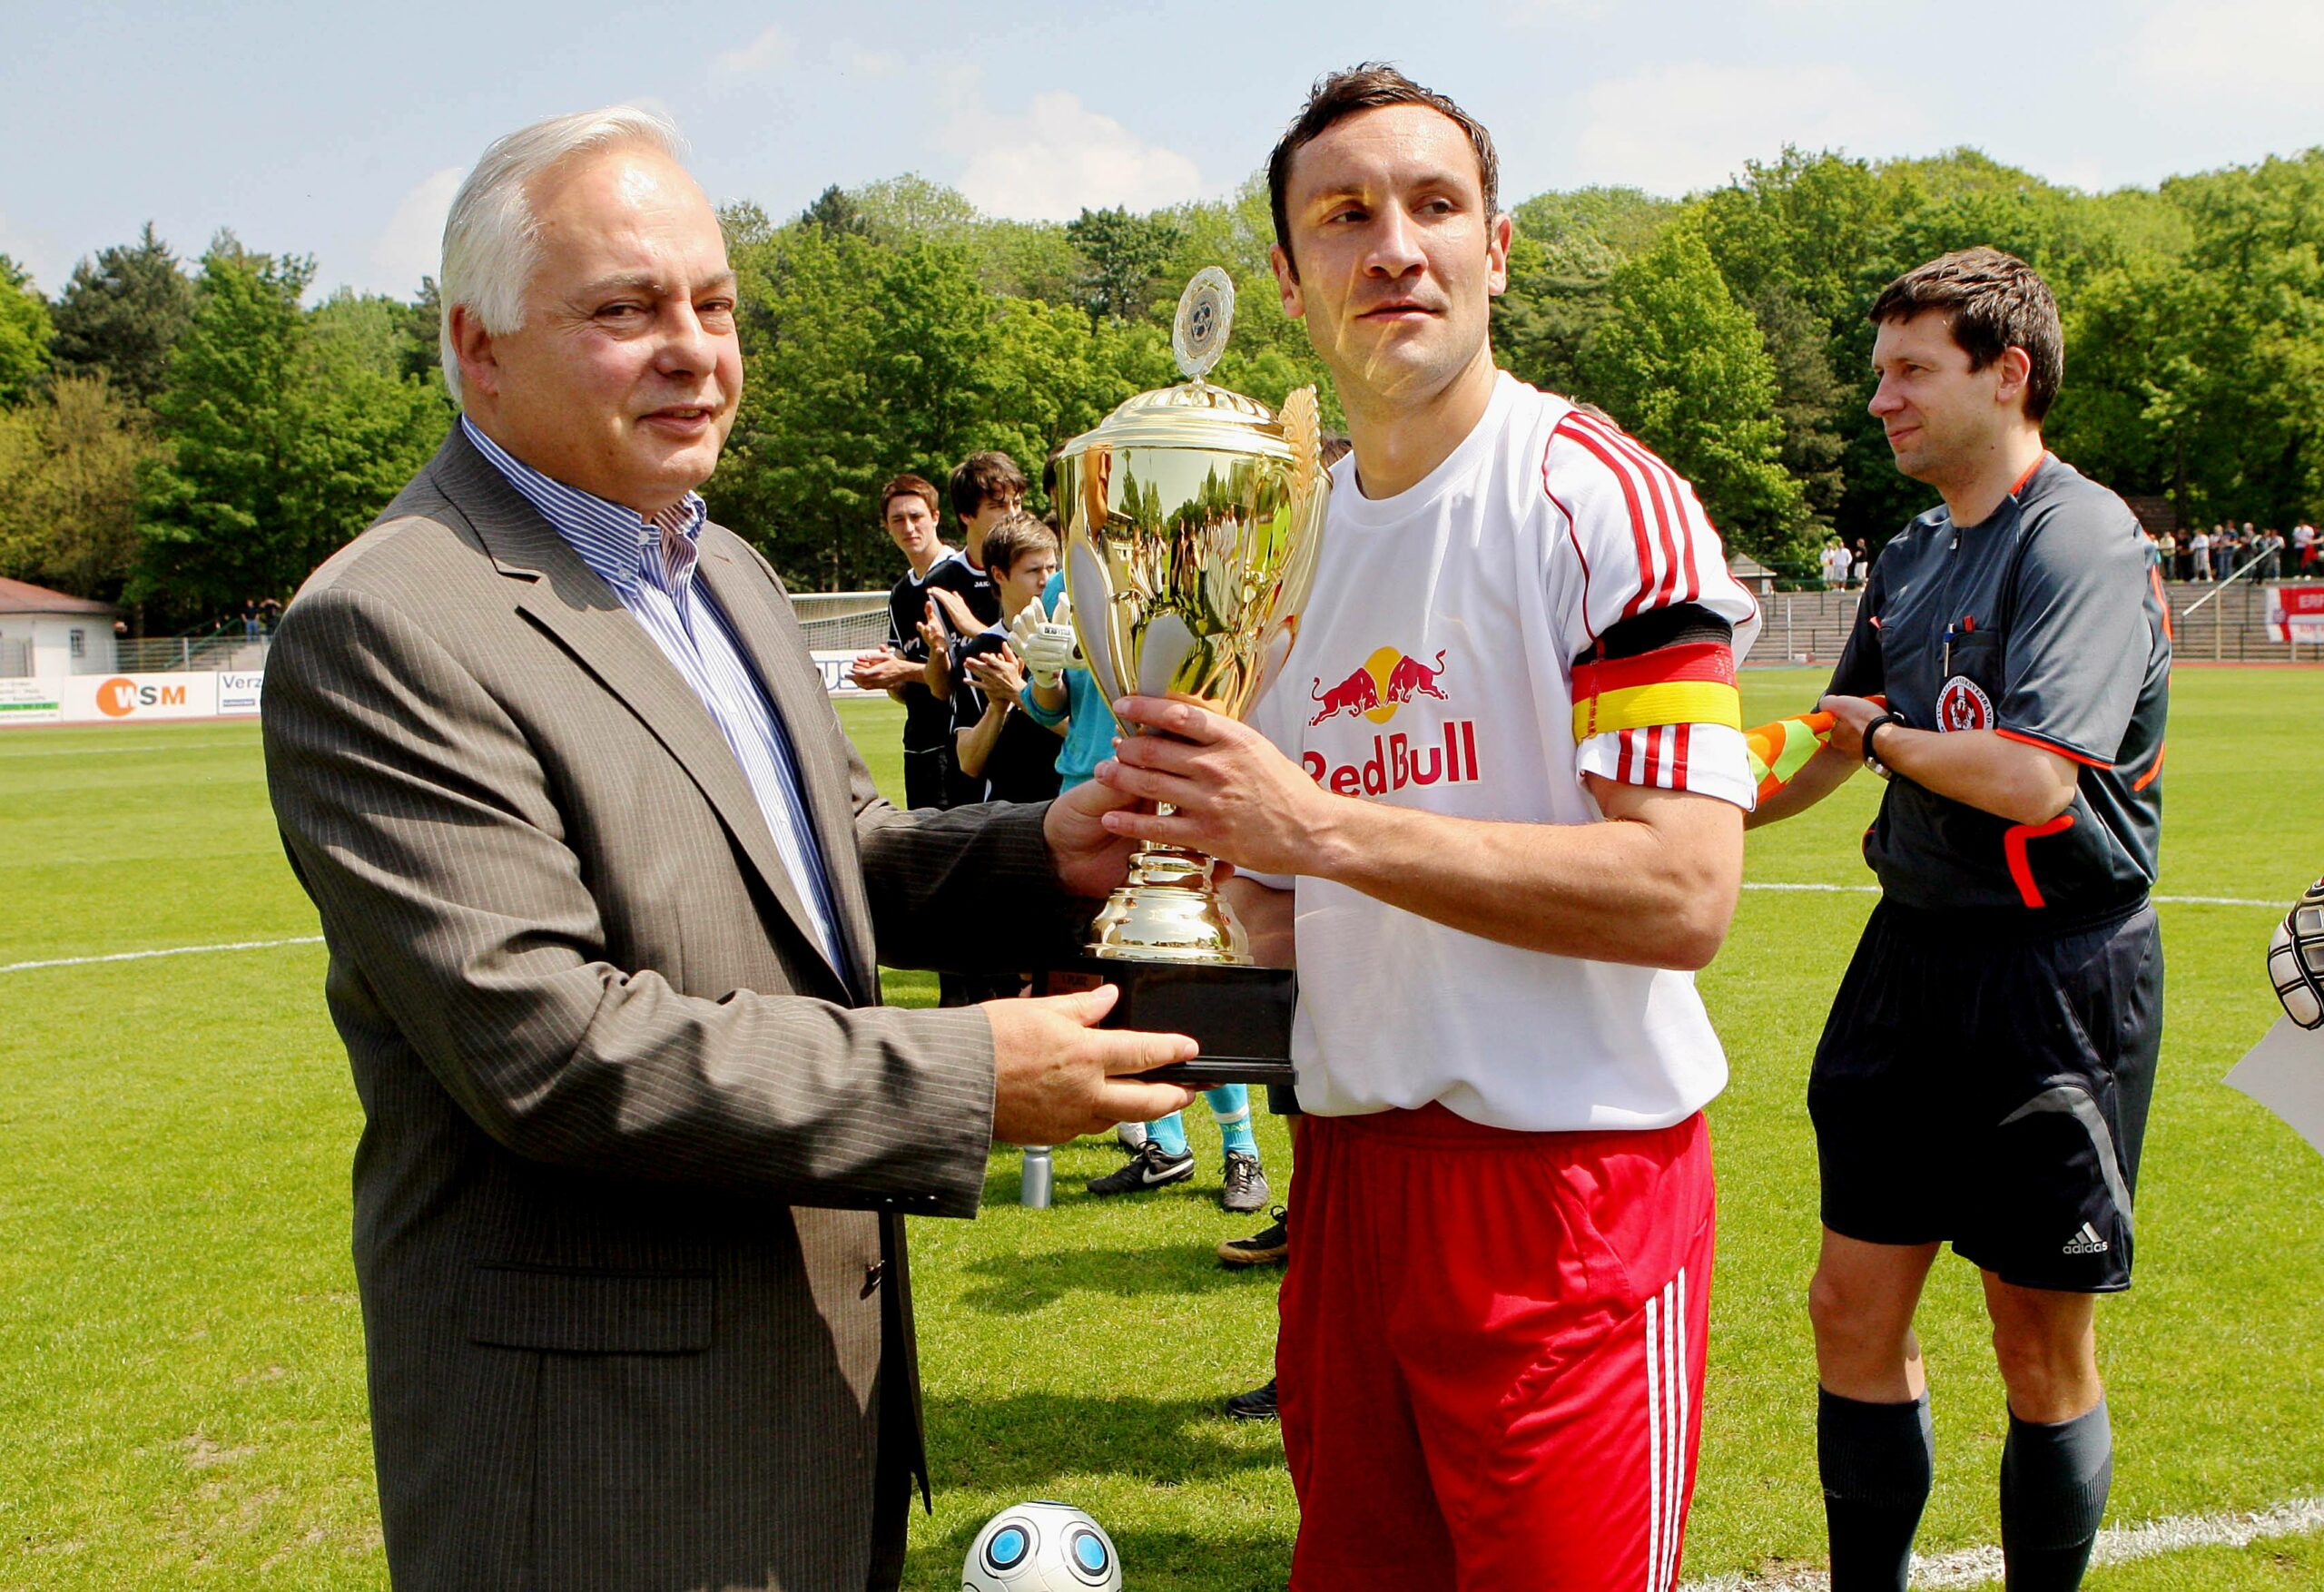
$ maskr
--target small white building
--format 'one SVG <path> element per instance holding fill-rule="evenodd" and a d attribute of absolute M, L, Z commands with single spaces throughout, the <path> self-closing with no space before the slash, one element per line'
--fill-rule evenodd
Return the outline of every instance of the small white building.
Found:
<path fill-rule="evenodd" d="M 115 673 L 116 666 L 114 624 L 121 612 L 111 604 L 69 595 L 20 581 L 0 578 L 0 677 L 48 676 Z"/>

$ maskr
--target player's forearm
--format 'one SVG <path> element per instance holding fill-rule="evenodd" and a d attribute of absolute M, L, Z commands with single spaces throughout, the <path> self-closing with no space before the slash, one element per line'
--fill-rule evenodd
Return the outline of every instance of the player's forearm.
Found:
<path fill-rule="evenodd" d="M 1755 829 L 1798 815 L 1839 788 L 1857 769 L 1860 760 L 1827 744 L 1793 778 L 1773 792 L 1761 798 L 1755 811 L 1745 817 L 1745 829 Z M 1883 732 L 1882 743 L 1885 751 L 1888 732 Z"/>
<path fill-rule="evenodd" d="M 1881 762 L 1896 773 L 1941 795 L 2018 823 L 2039 824 L 2057 816 L 2072 803 L 2077 782 L 2076 766 L 2063 756 L 2024 742 L 2011 741 L 1990 730 L 1939 732 L 1891 724 L 1877 732 L 1875 750 Z"/>
<path fill-rule="evenodd" d="M 949 700 L 951 693 L 952 678 L 948 657 L 931 652 L 931 657 L 921 665 L 921 679 L 930 692 L 940 700 Z"/>
<path fill-rule="evenodd" d="M 1660 793 L 1660 800 L 1640 802 L 1642 814 L 1575 825 L 1494 822 L 1453 818 L 1346 798 L 1334 798 L 1333 821 L 1320 840 L 1314 871 L 1387 903 L 1485 938 L 1547 953 L 1649 967 L 1690 969 L 1708 964 L 1723 940 L 1739 889 L 1742 843 L 1740 810 L 1712 799 Z"/>
<path fill-rule="evenodd" d="M 989 705 L 983 716 L 973 725 L 958 732 L 956 739 L 956 757 L 960 771 L 971 777 L 980 777 L 998 740 L 1005 719 L 1006 705 L 997 702 Z"/>

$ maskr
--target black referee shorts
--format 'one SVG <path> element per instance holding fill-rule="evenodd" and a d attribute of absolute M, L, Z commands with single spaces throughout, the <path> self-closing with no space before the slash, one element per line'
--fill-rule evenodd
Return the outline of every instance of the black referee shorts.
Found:
<path fill-rule="evenodd" d="M 2063 933 L 2032 936 L 2009 921 L 1921 912 L 1884 900 L 1874 911 L 1836 998 L 1816 1056 L 1807 1095 L 1820 1159 L 1823 1224 L 1844 1236 L 1890 1245 L 1950 1241 L 1957 1253 L 2014 1285 L 2080 1292 L 2118 1292 L 2131 1284 L 2132 1194 L 2162 1033 L 2163 960 L 2152 907 Z"/>

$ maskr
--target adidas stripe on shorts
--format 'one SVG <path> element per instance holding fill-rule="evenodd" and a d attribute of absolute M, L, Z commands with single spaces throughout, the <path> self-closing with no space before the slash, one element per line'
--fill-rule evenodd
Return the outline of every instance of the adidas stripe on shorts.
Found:
<path fill-rule="evenodd" d="M 1904 1245 L 1949 1240 L 1958 1254 L 2017 1286 L 2079 1292 L 2116 1292 L 2131 1285 L 2132 1195 L 2162 1035 L 2162 951 L 2152 906 L 2061 932 L 2033 933 L 2027 914 L 1951 916 L 1883 902 L 1876 907 L 1832 1007 L 1811 1073 L 1808 1097 L 1821 1165 L 1823 1223 L 1836 1233 L 1867 1242 Z"/>
<path fill-rule="evenodd" d="M 1709 1136 L 1700 1114 L 1659 1131 L 1528 1134 L 1474 1125 L 1433 1104 L 1419 1110 L 1305 1118 L 1298 1151 L 1298 1233 L 1283 1287 L 1276 1369 L 1285 1452 L 1302 1512 L 1291 1579 L 1293 1592 L 1491 1588 L 1492 1592 L 1666 1592 L 1677 1584 L 1699 1437 L 1715 1208 Z"/>

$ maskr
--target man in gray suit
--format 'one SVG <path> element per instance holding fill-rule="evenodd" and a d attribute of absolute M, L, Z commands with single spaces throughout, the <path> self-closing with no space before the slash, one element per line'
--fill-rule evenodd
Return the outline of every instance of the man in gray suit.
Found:
<path fill-rule="evenodd" d="M 355 1240 L 387 1551 L 399 1589 L 866 1588 L 897 1585 L 912 1477 L 925 1485 L 901 1214 L 972 1215 L 991 1141 L 1048 1143 L 1183 1106 L 1187 1093 L 1118 1076 L 1193 1054 L 1190 1040 L 1095 1030 L 1109 993 L 911 1013 L 878 1007 L 878 963 L 953 966 L 963 950 L 1016 968 L 1067 948 L 1127 855 L 1102 826 L 1104 786 L 1052 805 L 905 814 L 881 802 L 839 729 L 778 579 L 749 545 L 705 519 L 694 490 L 714 467 L 741 387 L 733 278 L 716 220 L 659 116 L 621 109 L 538 123 L 489 149 L 457 198 L 446 230 L 444 364 L 465 418 L 376 525 L 316 572 L 284 616 L 269 667 L 263 719 L 271 795 L 291 862 L 319 908 L 330 953 L 327 991 L 367 1116 L 355 1163 Z M 994 932 L 959 936 L 968 909 Z"/>

